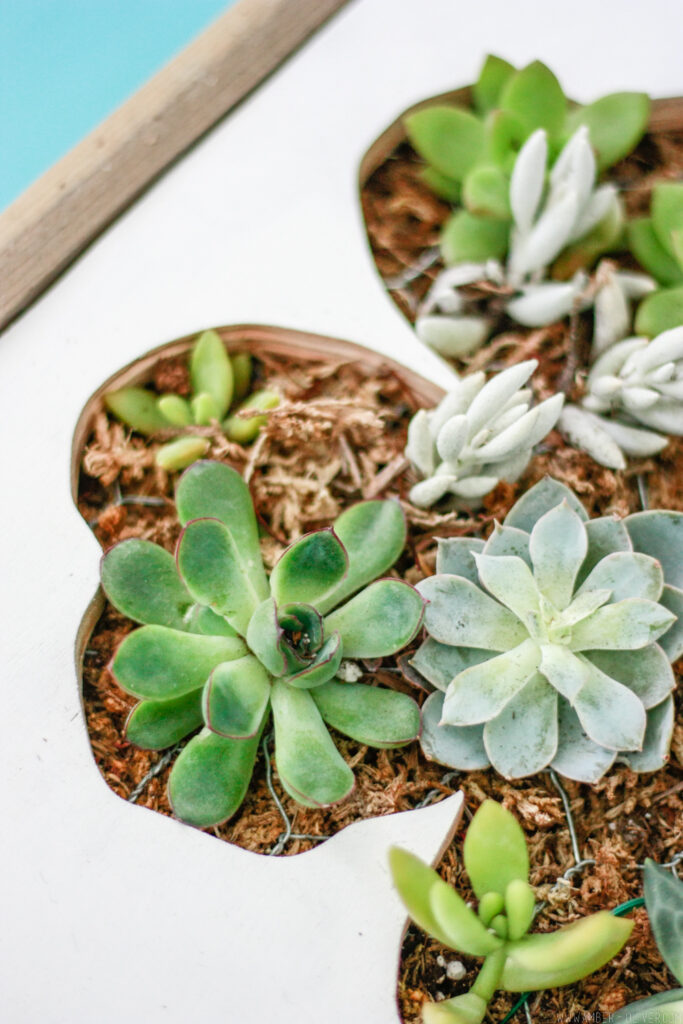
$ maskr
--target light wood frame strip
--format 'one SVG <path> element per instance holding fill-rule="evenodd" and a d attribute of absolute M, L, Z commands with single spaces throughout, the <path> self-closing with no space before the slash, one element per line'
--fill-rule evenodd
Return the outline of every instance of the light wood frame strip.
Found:
<path fill-rule="evenodd" d="M 119 214 L 179 156 L 266 77 L 347 0 L 240 0 L 24 193 L 0 217 L 0 330 L 26 308 L 79 254 Z"/>

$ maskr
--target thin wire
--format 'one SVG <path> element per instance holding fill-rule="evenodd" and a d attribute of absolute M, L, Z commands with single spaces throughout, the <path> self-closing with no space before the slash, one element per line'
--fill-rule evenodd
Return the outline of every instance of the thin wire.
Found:
<path fill-rule="evenodd" d="M 423 800 L 416 804 L 414 810 L 421 809 L 433 803 L 435 800 L 444 795 L 440 789 L 431 789 L 426 795 Z M 459 773 L 458 771 L 452 771 L 445 774 L 441 780 L 441 786 L 447 786 L 453 779 L 458 777 Z"/>
<path fill-rule="evenodd" d="M 165 753 L 152 767 L 131 792 L 127 799 L 128 802 L 135 803 L 143 793 L 150 781 L 161 773 L 170 763 L 181 748 L 182 744 L 177 744 Z"/>
<path fill-rule="evenodd" d="M 574 860 L 575 864 L 568 869 L 561 878 L 568 879 L 578 873 L 586 867 L 595 864 L 595 860 L 590 858 L 582 858 L 570 804 L 569 798 L 554 769 L 550 768 L 548 771 L 551 779 L 561 798 L 566 816 Z"/>
<path fill-rule="evenodd" d="M 313 835 L 293 832 L 293 826 L 273 785 L 269 746 L 273 736 L 272 732 L 263 738 L 261 745 L 265 763 L 266 780 L 269 791 L 283 820 L 285 831 L 281 833 L 276 842 L 267 855 L 272 857 L 281 855 L 285 847 L 290 840 L 308 840 L 318 842 L 324 841 L 330 837 L 326 835 Z"/>
<path fill-rule="evenodd" d="M 420 277 L 424 272 L 435 264 L 440 257 L 440 248 L 437 246 L 425 250 L 417 259 L 413 266 L 407 268 L 401 273 L 385 279 L 384 283 L 386 288 L 391 291 L 400 289 Z"/>

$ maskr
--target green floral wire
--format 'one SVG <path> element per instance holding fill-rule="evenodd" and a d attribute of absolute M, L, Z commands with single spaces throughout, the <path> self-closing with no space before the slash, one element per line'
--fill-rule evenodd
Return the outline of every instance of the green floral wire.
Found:
<path fill-rule="evenodd" d="M 627 901 L 613 909 L 611 913 L 616 916 L 622 916 L 632 910 L 646 905 L 643 897 L 638 897 Z M 533 993 L 531 992 L 524 992 L 512 1008 L 503 1019 L 502 1024 L 507 1024 L 520 1008 L 526 1004 Z"/>

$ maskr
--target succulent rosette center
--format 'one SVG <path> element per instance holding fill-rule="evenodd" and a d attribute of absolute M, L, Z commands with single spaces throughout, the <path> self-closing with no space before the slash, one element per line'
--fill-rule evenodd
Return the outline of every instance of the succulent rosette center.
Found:
<path fill-rule="evenodd" d="M 531 774 L 551 765 L 568 777 L 594 782 L 617 757 L 652 760 L 670 737 L 672 722 L 671 692 L 676 684 L 666 652 L 658 643 L 678 618 L 663 602 L 664 578 L 660 561 L 634 549 L 624 524 L 612 519 L 590 521 L 571 491 L 548 479 L 528 492 L 486 542 L 469 539 L 440 541 L 437 574 L 418 585 L 428 603 L 424 622 L 430 637 L 414 658 L 414 664 L 440 691 L 429 698 L 423 714 L 427 737 L 445 729 L 436 758 L 463 768 L 491 764 L 508 778 Z"/>

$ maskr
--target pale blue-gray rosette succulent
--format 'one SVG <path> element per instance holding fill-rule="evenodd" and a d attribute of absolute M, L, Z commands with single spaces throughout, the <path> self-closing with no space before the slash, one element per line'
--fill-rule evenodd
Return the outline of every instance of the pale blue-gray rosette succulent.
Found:
<path fill-rule="evenodd" d="M 422 581 L 418 588 L 429 603 L 424 617 L 428 637 L 413 657 L 413 666 L 436 688 L 423 705 L 422 747 L 428 757 L 460 770 L 493 767 L 507 778 L 528 776 L 550 766 L 571 779 L 595 783 L 618 758 L 637 771 L 653 771 L 665 764 L 671 740 L 674 716 L 672 693 L 676 684 L 670 663 L 683 653 L 683 633 L 678 616 L 683 610 L 682 514 L 650 511 L 620 520 L 611 516 L 591 520 L 572 490 L 548 477 L 529 490 L 511 510 L 503 525 L 497 524 L 489 539 L 455 538 L 439 541 L 436 575 Z"/>

